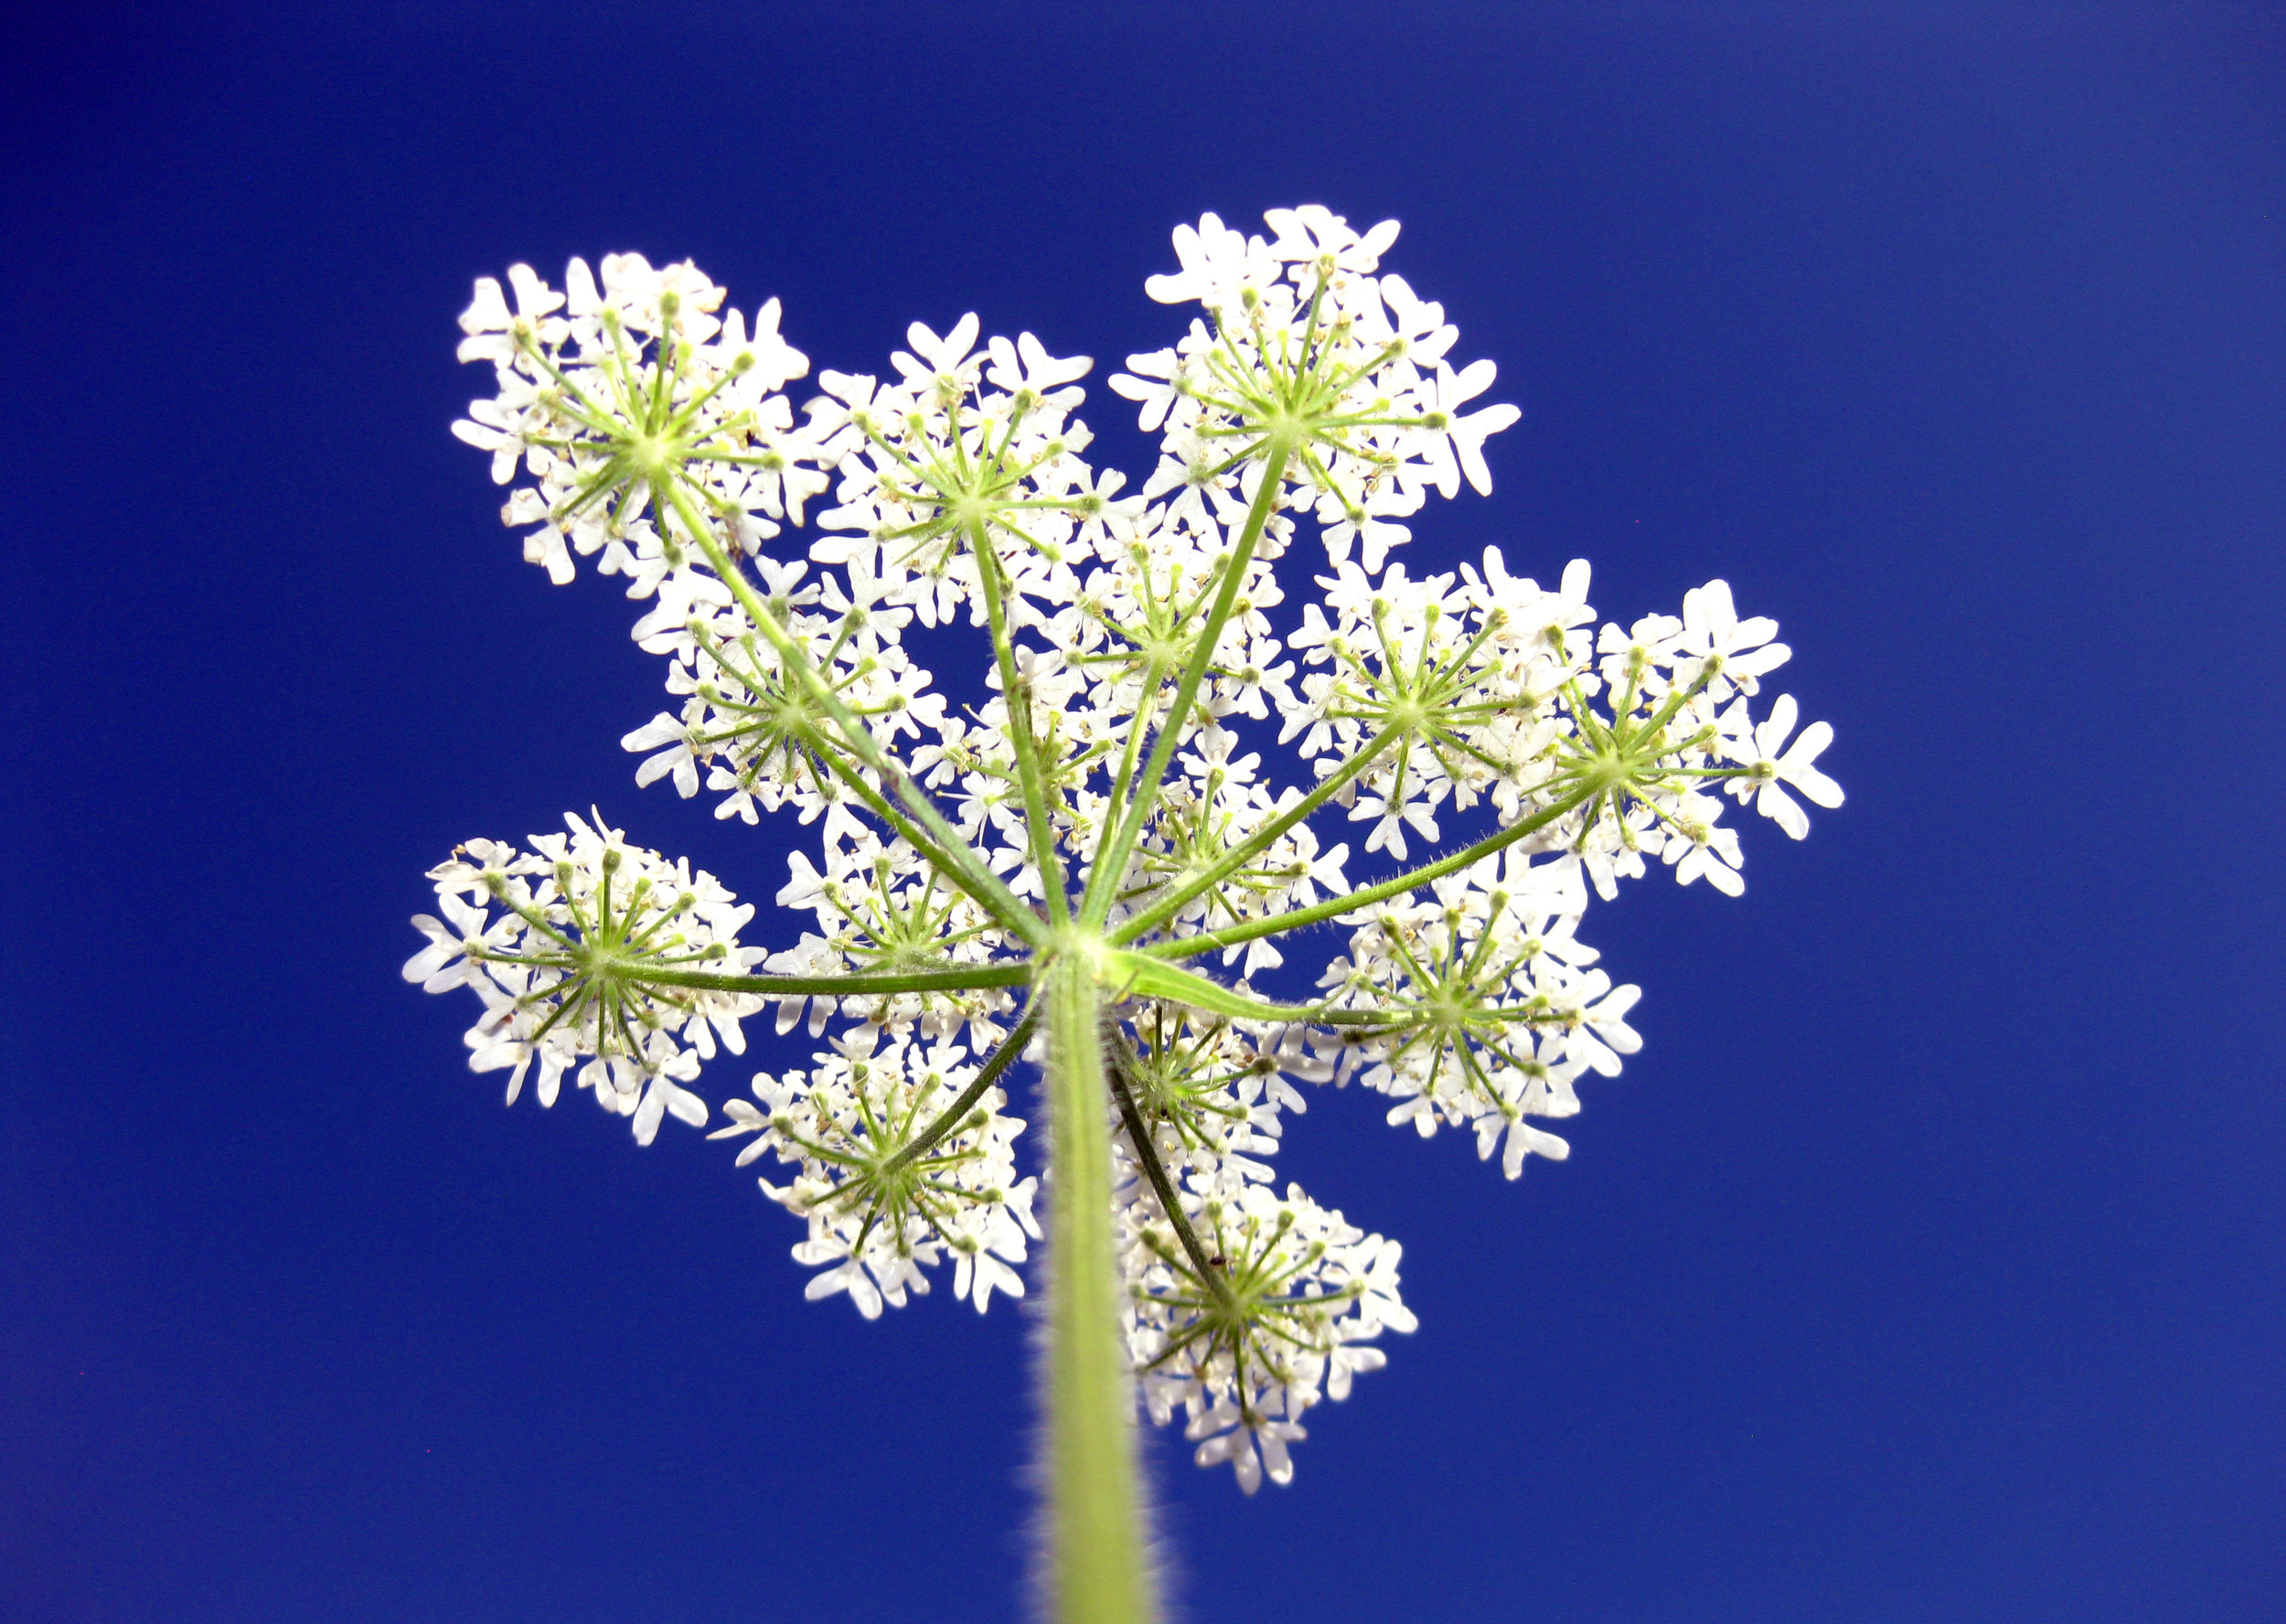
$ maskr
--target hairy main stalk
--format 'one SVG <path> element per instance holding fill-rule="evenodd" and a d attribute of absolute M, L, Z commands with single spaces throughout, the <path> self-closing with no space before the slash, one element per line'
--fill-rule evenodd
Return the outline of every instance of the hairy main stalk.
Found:
<path fill-rule="evenodd" d="M 1047 970 L 1048 1045 L 1046 1078 L 1052 1125 L 1051 1217 L 1052 1278 L 1047 1377 L 1050 1577 L 1056 1618 L 1063 1624 L 1142 1624 L 1157 1615 L 1146 1558 L 1129 1389 L 1113 1239 L 1106 1075 L 1100 1028 L 1101 1002 L 1093 965 L 1078 954 L 1063 954 Z"/>

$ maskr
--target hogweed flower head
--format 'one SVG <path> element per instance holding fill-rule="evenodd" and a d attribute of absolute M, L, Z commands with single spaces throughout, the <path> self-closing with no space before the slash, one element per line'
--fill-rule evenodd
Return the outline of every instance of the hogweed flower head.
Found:
<path fill-rule="evenodd" d="M 882 1042 L 880 1027 L 867 1025 L 839 1042 L 813 1072 L 754 1078 L 755 1105 L 734 1098 L 724 1107 L 732 1123 L 710 1138 L 753 1138 L 737 1159 L 742 1167 L 767 1150 L 797 1170 L 786 1187 L 761 1180 L 764 1192 L 809 1223 L 809 1237 L 795 1249 L 797 1261 L 834 1266 L 811 1279 L 809 1298 L 847 1291 L 867 1319 L 879 1316 L 884 1301 L 903 1307 L 908 1287 L 924 1295 L 930 1289 L 924 1268 L 950 1256 L 956 1265 L 955 1294 L 985 1311 L 994 1290 L 1023 1296 L 1023 1278 L 1009 1266 L 1026 1260 L 1026 1237 L 1040 1237 L 1031 1207 L 1038 1180 L 1016 1176 L 1013 1146 L 1026 1124 L 1003 1113 L 1007 1096 L 993 1082 L 1007 1062 L 971 1066 L 962 1046 L 899 1036 Z"/>
<path fill-rule="evenodd" d="M 433 991 L 465 984 L 478 993 L 486 1012 L 467 1037 L 475 1070 L 512 1069 L 507 1097 L 513 1104 L 536 1061 L 540 1104 L 552 1106 L 564 1069 L 585 1058 L 578 1081 L 607 1106 L 633 1117 L 636 1138 L 647 1145 L 668 1112 L 696 1126 L 708 1118 L 703 1100 L 682 1086 L 721 1046 L 743 1053 L 742 1020 L 761 1005 L 735 983 L 759 952 L 739 947 L 735 933 L 754 913 L 703 871 L 625 845 L 619 832 L 567 814 L 568 834 L 534 835 L 526 852 L 500 842 L 475 839 L 430 873 L 450 925 L 431 915 L 413 920 L 432 944 L 405 965 L 404 977 Z"/>
<path fill-rule="evenodd" d="M 494 400 L 475 402 L 454 433 L 492 454 L 495 483 L 508 484 L 521 457 L 536 484 L 518 490 L 503 514 L 508 524 L 540 524 L 525 551 L 561 585 L 574 573 L 568 547 L 586 556 L 608 545 L 602 569 L 633 576 L 639 594 L 681 559 L 677 525 L 721 524 L 743 551 L 753 552 L 826 484 L 809 447 L 796 434 L 782 385 L 807 372 L 807 359 L 779 337 L 776 300 L 760 309 L 752 337 L 736 310 L 717 320 L 725 294 L 687 262 L 656 272 L 639 254 L 605 255 L 600 289 L 584 260 L 572 261 L 563 292 L 553 291 L 526 265 L 509 271 L 518 306 L 510 314 L 497 281 L 482 278 L 462 324 L 461 359 L 493 361 L 501 386 Z"/>
<path fill-rule="evenodd" d="M 1034 337 L 913 325 L 883 371 L 824 371 L 798 411 L 783 391 L 809 364 L 780 337 L 774 299 L 748 324 L 695 267 L 573 261 L 559 293 L 525 266 L 478 283 L 461 356 L 493 366 L 497 390 L 455 427 L 515 489 L 502 515 L 559 584 L 589 555 L 646 603 L 633 636 L 665 662 L 669 707 L 625 737 L 639 782 L 717 796 L 720 817 L 789 813 L 815 832 L 775 896 L 803 924 L 773 950 L 739 944 L 753 913 L 714 881 L 582 818 L 522 848 L 473 840 L 433 873 L 441 901 L 407 978 L 479 997 L 471 1062 L 552 1103 L 568 1069 L 648 1141 L 666 1114 L 703 1126 L 698 1072 L 760 1014 L 829 1045 L 722 1106 L 742 1168 L 769 1155 L 762 1190 L 804 1223 L 809 1296 L 846 1295 L 871 1319 L 951 1272 L 956 1298 L 1021 1295 L 1042 1196 L 1057 1254 L 1049 1372 L 1056 1592 L 1072 1616 L 1143 1617 L 1149 1606 L 1122 1412 L 1184 1418 L 1200 1462 L 1286 1483 L 1306 1413 L 1383 1362 L 1382 1331 L 1410 1332 L 1395 1245 L 1277 1182 L 1275 1160 L 1309 1086 L 1361 1082 L 1420 1136 L 1465 1127 L 1509 1177 L 1570 1147 L 1537 1123 L 1577 1113 L 1579 1079 L 1619 1073 L 1638 988 L 1616 982 L 1576 933 L 1589 899 L 1661 865 L 1736 895 L 1743 850 L 1723 811 L 1748 804 L 1796 839 L 1842 792 L 1815 764 L 1832 733 L 1760 689 L 1789 651 L 1716 580 L 1684 593 L 1680 614 L 1599 625 L 1582 560 L 1545 589 L 1488 547 L 1478 562 L 1417 578 L 1389 558 L 1430 496 L 1491 488 L 1482 445 L 1519 414 L 1478 401 L 1493 364 L 1453 362 L 1458 329 L 1380 262 L 1398 236 L 1311 207 L 1268 213 L 1265 237 L 1206 218 L 1174 233 L 1179 269 L 1146 283 L 1152 299 L 1201 307 L 1181 334 L 1109 379 L 1161 446 L 1139 488 L 1085 461 L 1084 358 L 1056 358 Z M 965 621 L 984 633 L 982 693 L 956 702 L 905 650 L 903 632 Z M 1026 1173 L 1004 1077 L 1022 1059 L 1044 1063 L 1055 1138 L 1049 1181 Z M 1348 928 L 1301 1004 L 1254 990 L 1319 923 Z M 1324 551 L 1296 614 L 1290 554 L 1309 527 Z M 1305 781 L 1277 784 L 1283 749 Z"/>

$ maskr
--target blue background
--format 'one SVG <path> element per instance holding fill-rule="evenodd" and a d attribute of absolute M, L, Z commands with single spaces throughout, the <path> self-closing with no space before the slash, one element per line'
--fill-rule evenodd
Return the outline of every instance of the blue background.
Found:
<path fill-rule="evenodd" d="M 1356 1093 L 1319 1095 L 1281 1159 L 1316 1195 L 1402 1240 L 1422 1330 L 1313 1425 L 1295 1485 L 1248 1501 L 1153 1439 L 1178 1588 L 1192 1617 L 1663 1620 L 2271 1620 L 2286 1615 L 2286 1143 L 2279 988 L 2281 530 L 2286 530 L 2286 37 L 2269 7 L 369 7 L 353 27 L 240 5 L 228 18 L 73 7 L 0 40 L 11 480 L 5 619 L 9 1031 L 0 1062 L 0 1616 L 11 1620 L 1004 1619 L 1021 1607 L 1029 1436 L 1027 1317 L 930 1298 L 876 1325 L 801 1298 L 793 1225 L 700 1137 L 671 1125 L 647 1152 L 579 1099 L 544 1115 L 462 1069 L 464 1009 L 399 982 L 426 868 L 458 839 L 539 830 L 587 804 L 767 904 L 786 846 L 633 782 L 616 739 L 662 700 L 614 587 L 550 588 L 498 526 L 483 462 L 445 430 L 484 378 L 450 358 L 471 276 L 624 248 L 700 262 L 747 308 L 772 293 L 817 364 L 877 370 L 908 321 L 959 315 L 1114 360 L 1179 330 L 1140 291 L 1176 221 L 1306 200 L 1407 226 L 1390 265 L 1450 310 L 1525 420 L 1491 446 L 1496 495 L 1443 505 L 1401 558 L 1416 573 L 1497 543 L 1543 580 L 1588 555 L 1602 613 L 1628 621 L 1719 573 L 1796 648 L 1781 685 L 1839 730 L 1826 762 L 1851 795 L 1800 848 L 1751 821 L 1746 897 L 1642 882 L 1584 929 L 1644 998 L 1644 1054 L 1586 1094 L 1571 1160 L 1506 1185 L 1455 1135 L 1420 1145 Z M 1104 457 L 1142 474 L 1145 443 L 1096 383 Z"/>

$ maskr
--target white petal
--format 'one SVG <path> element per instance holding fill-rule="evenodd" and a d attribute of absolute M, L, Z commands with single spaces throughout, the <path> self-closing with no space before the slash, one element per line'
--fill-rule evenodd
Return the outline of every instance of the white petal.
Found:
<path fill-rule="evenodd" d="M 1452 373 L 1448 366 L 1440 363 L 1439 370 L 1446 375 L 1440 380 L 1441 402 L 1448 412 L 1479 394 L 1494 381 L 1497 374 L 1495 363 L 1489 358 L 1482 358 L 1469 364 L 1457 374 Z"/>
<path fill-rule="evenodd" d="M 681 740 L 685 731 L 683 723 L 674 716 L 663 712 L 655 715 L 650 722 L 624 735 L 621 742 L 623 749 L 631 752 L 649 751 Z"/>
<path fill-rule="evenodd" d="M 1833 780 L 1815 768 L 1804 766 L 1787 773 L 1788 780 L 1814 804 L 1829 808 L 1841 807 L 1844 798 L 1843 788 Z"/>
<path fill-rule="evenodd" d="M 1528 1147 L 1532 1152 L 1554 1160 L 1567 1159 L 1570 1148 L 1568 1142 L 1561 1137 L 1519 1123 Z"/>
<path fill-rule="evenodd" d="M 1799 714 L 1798 705 L 1791 695 L 1782 695 L 1774 704 L 1767 719 L 1753 730 L 1757 750 L 1765 757 L 1776 757 L 1796 725 Z"/>
<path fill-rule="evenodd" d="M 464 333 L 471 335 L 505 330 L 509 325 L 511 317 L 504 298 L 500 283 L 496 278 L 481 277 L 475 280 L 473 302 L 459 317 L 459 324 Z"/>
<path fill-rule="evenodd" d="M 638 1145 L 649 1146 L 654 1140 L 666 1106 L 665 1091 L 670 1086 L 661 1080 L 654 1082 L 645 1094 L 633 1116 L 633 1135 Z"/>
<path fill-rule="evenodd" d="M 1806 838 L 1810 828 L 1809 819 L 1799 805 L 1776 783 L 1768 783 L 1759 789 L 1756 803 L 1757 810 L 1774 820 L 1790 837 L 1798 840 Z"/>

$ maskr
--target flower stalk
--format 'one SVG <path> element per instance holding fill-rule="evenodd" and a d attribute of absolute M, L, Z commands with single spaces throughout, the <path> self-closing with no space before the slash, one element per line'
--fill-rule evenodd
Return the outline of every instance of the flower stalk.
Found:
<path fill-rule="evenodd" d="M 1051 966 L 1044 992 L 1048 1005 L 1048 1079 L 1054 1164 L 1051 1220 L 1052 1290 L 1047 1357 L 1051 1581 L 1056 1617 L 1065 1624 L 1138 1624 L 1156 1617 L 1148 1566 L 1132 1416 L 1131 1377 L 1121 1335 L 1122 1304 L 1116 1260 L 1100 998 L 1092 966 L 1079 954 L 1064 954 Z"/>

